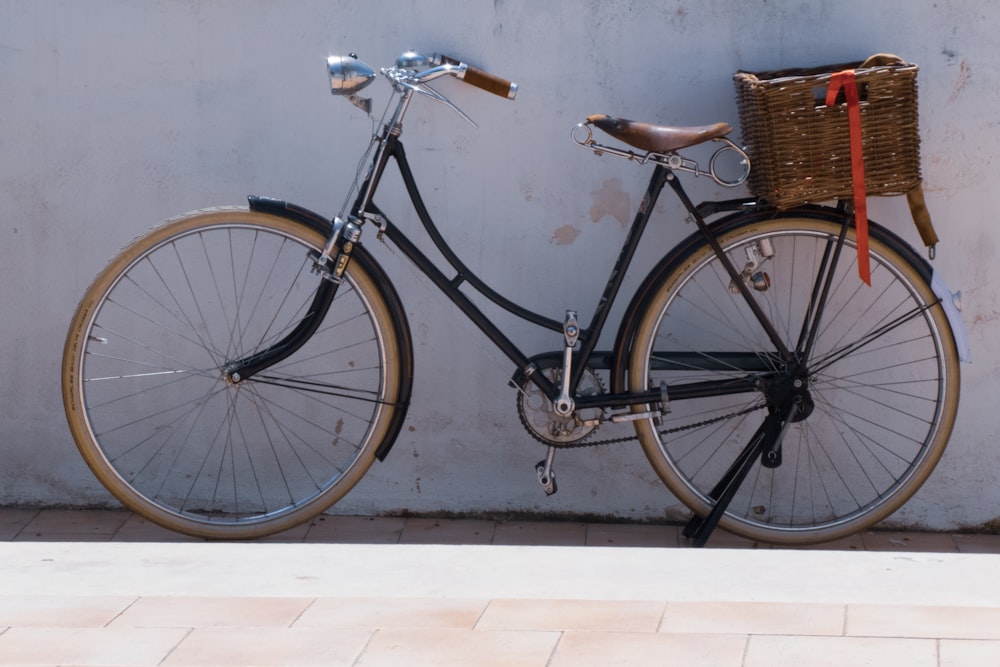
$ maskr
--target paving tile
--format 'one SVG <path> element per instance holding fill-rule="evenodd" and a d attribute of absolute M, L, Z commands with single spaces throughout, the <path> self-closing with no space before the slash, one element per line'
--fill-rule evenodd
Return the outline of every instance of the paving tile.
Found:
<path fill-rule="evenodd" d="M 183 627 L 187 628 L 210 627 L 289 627 L 309 606 L 313 600 L 309 598 L 279 597 L 169 597 L 153 596 L 139 598 L 113 622 L 111 626 L 146 627 Z"/>
<path fill-rule="evenodd" d="M 381 628 L 453 628 L 472 629 L 486 608 L 488 600 L 441 598 L 321 598 L 314 601 L 295 622 L 293 627 L 350 627 L 374 629 Z"/>
<path fill-rule="evenodd" d="M 577 522 L 559 522 L 530 521 L 526 522 L 498 522 L 495 527 L 492 544 L 499 545 L 538 546 L 584 546 L 586 540 L 587 528 L 586 524 Z"/>
<path fill-rule="evenodd" d="M 547 600 L 498 599 L 490 602 L 475 629 L 488 630 L 523 630 L 556 631 L 579 630 L 633 632 L 655 632 L 659 626 L 666 603 L 657 601 Z"/>
<path fill-rule="evenodd" d="M 959 551 L 963 553 L 977 553 L 1000 554 L 1000 535 L 984 534 L 954 534 L 952 537 Z"/>
<path fill-rule="evenodd" d="M 119 542 L 187 542 L 202 541 L 201 539 L 189 536 L 166 529 L 135 514 L 131 514 L 118 530 L 112 535 L 112 541 Z"/>
<path fill-rule="evenodd" d="M 557 632 L 519 631 L 493 631 L 450 629 L 388 629 L 376 632 L 356 664 L 360 667 L 423 667 L 427 666 L 484 667 L 547 667 L 560 636 Z"/>
<path fill-rule="evenodd" d="M 88 665 L 140 667 L 146 665 L 158 665 L 185 636 L 189 631 L 184 629 L 104 628 L 11 628 L 0 636 L 0 665 Z"/>
<path fill-rule="evenodd" d="M 0 541 L 9 541 L 15 538 L 24 528 L 40 511 L 36 509 L 0 508 Z"/>
<path fill-rule="evenodd" d="M 353 665 L 371 637 L 371 631 L 358 629 L 284 628 L 249 628 L 199 628 L 191 631 L 163 663 L 164 667 L 200 666 L 211 665 L 215 667 L 243 666 L 292 665 L 299 667 L 319 666 L 332 667 Z"/>
<path fill-rule="evenodd" d="M 969 639 L 983 639 L 1000 640 L 1000 609 L 991 607 L 916 606 L 892 605 L 849 605 L 847 609 L 846 635 L 854 636 Z"/>
<path fill-rule="evenodd" d="M 306 537 L 311 529 L 311 522 L 307 521 L 283 531 L 256 539 L 255 541 L 260 542 L 293 543 L 299 543 L 304 542 Z"/>
<path fill-rule="evenodd" d="M 977 667 L 997 664 L 1000 653 L 1000 641 L 980 640 L 946 640 L 939 641 L 939 667 Z"/>
<path fill-rule="evenodd" d="M 871 638 L 762 635 L 750 637 L 742 667 L 827 667 L 860 666 L 882 667 L 889 665 L 904 665 L 908 667 L 937 667 L 937 641 L 928 639 Z"/>
<path fill-rule="evenodd" d="M 835 540 L 813 544 L 789 547 L 781 547 L 799 550 L 844 551 L 865 551 L 865 546 L 861 534 L 855 534 Z"/>
<path fill-rule="evenodd" d="M 86 539 L 110 539 L 121 527 L 130 516 L 129 512 L 110 510 L 41 510 L 24 528 L 17 537 L 18 541 L 42 539 L 50 539 L 60 541 L 72 538 L 77 540 Z"/>
<path fill-rule="evenodd" d="M 10 596 L 0 595 L 0 626 L 31 627 L 92 627 L 97 628 L 106 626 L 136 601 L 134 597 L 92 596 L 24 595 Z"/>
<path fill-rule="evenodd" d="M 494 521 L 469 519 L 444 520 L 425 518 L 411 518 L 406 520 L 400 539 L 401 544 L 458 544 L 462 545 L 477 544 L 491 544 L 495 526 Z"/>
<path fill-rule="evenodd" d="M 305 537 L 305 542 L 316 543 L 351 543 L 374 544 L 386 543 L 393 544 L 398 543 L 407 520 L 401 517 L 381 517 L 322 515 L 313 520 Z"/>
<path fill-rule="evenodd" d="M 841 636 L 844 630 L 845 606 L 835 604 L 809 604 L 758 602 L 671 602 L 667 605 L 660 631 L 674 633 L 771 634 Z"/>
<path fill-rule="evenodd" d="M 748 637 L 737 635 L 715 635 L 615 632 L 567 632 L 562 638 L 550 663 L 550 667 L 648 667 L 654 665 L 681 665 L 688 667 L 741 665 Z"/>
<path fill-rule="evenodd" d="M 871 531 L 860 534 L 866 550 L 871 551 L 933 552 L 957 552 L 958 548 L 952 536 L 946 533 L 907 533 L 884 531 Z"/>
<path fill-rule="evenodd" d="M 628 547 L 645 547 L 654 548 L 677 547 L 679 543 L 679 527 L 671 525 L 645 525 L 601 523 L 589 523 L 587 527 L 586 546 Z"/>
<path fill-rule="evenodd" d="M 726 532 L 725 530 L 718 528 L 712 532 L 704 547 L 709 548 L 742 549 L 767 549 L 772 548 L 770 544 L 759 542 Z M 681 530 L 679 532 L 679 542 L 681 547 L 688 547 L 693 546 L 692 541 L 684 537 Z"/>
<path fill-rule="evenodd" d="M 85 542 L 89 543 L 98 542 L 109 542 L 112 538 L 111 534 L 88 533 L 64 533 L 50 532 L 40 533 L 23 531 L 11 541 L 16 542 L 50 542 L 54 543 L 65 542 Z"/>

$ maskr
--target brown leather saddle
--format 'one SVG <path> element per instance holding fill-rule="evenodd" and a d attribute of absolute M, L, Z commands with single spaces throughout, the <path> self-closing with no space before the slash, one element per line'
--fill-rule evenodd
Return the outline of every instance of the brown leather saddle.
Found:
<path fill-rule="evenodd" d="M 656 153 L 667 153 L 680 149 L 723 137 L 733 130 L 728 123 L 722 122 L 704 126 L 686 127 L 666 126 L 640 122 L 603 115 L 591 115 L 586 120 L 587 124 L 592 124 L 611 136 L 640 150 Z"/>

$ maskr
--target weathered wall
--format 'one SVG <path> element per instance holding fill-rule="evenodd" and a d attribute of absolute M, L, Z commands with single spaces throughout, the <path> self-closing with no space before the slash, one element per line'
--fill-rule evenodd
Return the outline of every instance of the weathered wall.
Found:
<path fill-rule="evenodd" d="M 179 2 L 0 0 L 0 285 L 0 411 L 0 503 L 93 505 L 113 502 L 81 463 L 64 423 L 59 394 L 60 351 L 71 311 L 92 276 L 124 243 L 159 221 L 189 209 L 242 202 L 251 192 L 286 198 L 331 216 L 338 211 L 371 127 L 364 115 L 328 93 L 322 62 L 329 53 L 355 51 L 372 66 L 388 65 L 401 50 L 445 51 L 522 84 L 514 104 L 450 82 L 441 87 L 482 126 L 476 131 L 442 107 L 422 101 L 408 119 L 406 141 L 430 206 L 462 256 L 501 291 L 557 318 L 568 307 L 588 316 L 648 177 L 647 169 L 583 152 L 569 141 L 570 128 L 590 113 L 608 113 L 663 123 L 737 122 L 731 72 L 844 62 L 889 50 L 919 64 L 927 200 L 943 239 L 935 265 L 953 289 L 961 289 L 976 363 L 964 367 L 962 406 L 951 445 L 934 477 L 893 520 L 922 528 L 954 528 L 1000 517 L 997 388 L 1000 384 L 1000 353 L 996 344 L 1000 307 L 994 254 L 1000 235 L 992 218 L 993 156 L 1000 151 L 1000 72 L 997 62 L 1000 10 L 980 2 L 729 0 L 643 2 L 390 0 L 381 2 L 226 0 Z M 414 330 L 417 377 L 411 415 L 395 450 L 340 506 L 338 512 L 522 510 L 655 518 L 675 503 L 648 468 L 636 445 L 560 455 L 560 493 L 547 500 L 535 484 L 533 465 L 545 453 L 516 422 L 509 364 L 456 317 L 452 307 L 420 287 L 392 254 L 378 252 L 402 291 Z M 687 231 L 673 204 L 663 203 L 661 219 L 637 258 L 637 275 Z M 872 200 L 870 215 L 920 245 L 901 200 Z M 512 338 L 533 351 L 556 348 L 560 341 L 513 325 Z M 717 189 L 703 182 L 692 184 L 694 198 L 715 197 Z M 414 221 L 397 206 L 403 226 Z"/>

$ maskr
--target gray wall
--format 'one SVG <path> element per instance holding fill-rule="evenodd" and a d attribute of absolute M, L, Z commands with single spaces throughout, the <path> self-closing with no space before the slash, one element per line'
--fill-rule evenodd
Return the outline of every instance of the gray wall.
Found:
<path fill-rule="evenodd" d="M 921 528 L 949 528 L 982 523 L 1000 515 L 997 385 L 1000 380 L 999 324 L 994 203 L 1000 130 L 999 11 L 992 3 L 906 0 L 637 2 L 476 0 L 358 1 L 171 0 L 117 1 L 0 0 L 0 351 L 0 503 L 92 505 L 114 504 L 82 464 L 65 426 L 59 393 L 61 345 L 72 310 L 93 274 L 125 243 L 159 221 L 190 209 L 241 202 L 251 192 L 285 198 L 332 216 L 338 211 L 372 125 L 362 114 L 328 93 L 323 60 L 328 54 L 355 51 L 373 66 L 388 65 L 404 48 L 452 53 L 522 84 L 517 102 L 506 102 L 451 81 L 440 87 L 481 124 L 477 131 L 440 106 L 421 101 L 409 117 L 405 137 L 430 206 L 462 256 L 501 291 L 557 318 L 570 307 L 587 319 L 645 185 L 649 169 L 588 154 L 569 141 L 570 128 L 591 113 L 608 113 L 663 123 L 737 122 L 731 72 L 844 62 L 888 50 L 920 65 L 924 173 L 928 203 L 942 238 L 935 266 L 952 288 L 962 290 L 975 363 L 965 366 L 960 417 L 949 450 L 928 484 L 892 521 Z M 493 510 L 657 518 L 677 506 L 632 444 L 559 456 L 560 494 L 546 500 L 535 483 L 533 465 L 545 452 L 524 433 L 515 416 L 510 364 L 458 319 L 449 305 L 417 284 L 397 257 L 375 248 L 399 286 L 414 328 L 417 378 L 409 420 L 393 453 L 336 510 L 345 512 L 432 511 L 473 512 Z M 638 257 L 636 280 L 669 245 L 689 232 L 669 201 Z M 902 199 L 872 199 L 869 213 L 920 247 Z M 534 352 L 558 347 L 558 339 L 511 325 L 512 338 Z M 703 180 L 690 183 L 696 200 L 725 194 Z M 382 199 L 404 228 L 415 222 L 397 200 Z"/>

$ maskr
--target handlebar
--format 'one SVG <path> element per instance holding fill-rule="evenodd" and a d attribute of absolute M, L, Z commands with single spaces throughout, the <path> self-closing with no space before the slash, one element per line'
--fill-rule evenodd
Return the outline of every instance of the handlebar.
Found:
<path fill-rule="evenodd" d="M 470 117 L 444 96 L 426 84 L 440 77 L 453 76 L 473 86 L 507 99 L 514 99 L 518 89 L 517 84 L 464 63 L 455 58 L 444 55 L 435 55 L 431 59 L 412 51 L 406 51 L 397 58 L 395 66 L 381 69 L 381 74 L 389 80 L 398 92 L 407 91 L 427 96 L 449 107 L 473 125 L 477 125 Z M 357 94 L 375 79 L 375 71 L 352 54 L 345 56 L 330 56 L 327 60 L 331 89 L 334 95 L 345 96 L 355 105 L 370 114 L 371 100 Z M 396 113 L 400 115 L 405 111 L 408 95 L 400 98 L 400 106 Z"/>
<path fill-rule="evenodd" d="M 511 100 L 515 99 L 518 88 L 518 84 L 469 65 L 455 58 L 442 54 L 437 54 L 430 59 L 432 63 L 438 65 L 452 65 L 457 67 L 456 77 L 473 86 L 498 96 Z"/>

